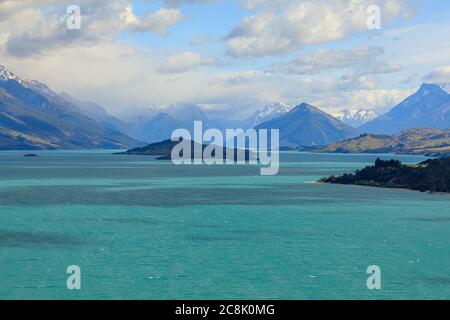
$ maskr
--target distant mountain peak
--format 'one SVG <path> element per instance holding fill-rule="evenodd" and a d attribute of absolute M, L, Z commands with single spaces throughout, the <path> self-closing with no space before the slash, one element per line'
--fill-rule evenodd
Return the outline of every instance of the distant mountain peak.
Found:
<path fill-rule="evenodd" d="M 423 83 L 419 89 L 417 93 L 422 95 L 437 94 L 441 94 L 446 95 L 448 94 L 444 89 L 442 85 L 429 83 Z"/>
<path fill-rule="evenodd" d="M 317 113 L 329 115 L 317 107 L 313 105 L 306 103 L 301 103 L 293 108 L 291 111 L 292 112 L 304 112 L 306 111 L 312 113 Z"/>
<path fill-rule="evenodd" d="M 252 128 L 264 122 L 268 121 L 286 113 L 292 110 L 293 106 L 290 105 L 283 102 L 279 102 L 277 103 L 269 104 L 265 106 L 263 110 L 256 111 L 248 118 L 241 123 L 244 128 Z"/>
<path fill-rule="evenodd" d="M 277 103 L 266 105 L 264 109 L 259 113 L 259 117 L 262 118 L 266 118 L 275 114 L 278 114 L 288 112 L 292 110 L 292 106 L 289 105 L 283 102 L 278 102 L 280 103 Z"/>
<path fill-rule="evenodd" d="M 377 114 L 372 110 L 366 109 L 360 108 L 362 109 L 343 109 L 333 113 L 332 115 L 339 120 L 345 123 L 354 127 L 358 127 L 376 118 Z"/>
<path fill-rule="evenodd" d="M 28 88 L 37 90 L 40 92 L 51 93 L 53 94 L 52 90 L 45 84 L 41 82 L 34 80 L 24 79 L 19 76 L 8 69 L 4 66 L 0 64 L 0 81 L 7 81 L 14 80 L 18 82 L 22 85 Z"/>
<path fill-rule="evenodd" d="M 278 129 L 280 132 L 280 146 L 294 147 L 303 146 L 324 145 L 358 135 L 357 130 L 350 126 L 341 122 L 327 113 L 312 105 L 307 103 L 301 103 L 295 107 L 289 112 L 281 115 L 271 120 L 265 122 L 255 127 L 258 129 Z"/>

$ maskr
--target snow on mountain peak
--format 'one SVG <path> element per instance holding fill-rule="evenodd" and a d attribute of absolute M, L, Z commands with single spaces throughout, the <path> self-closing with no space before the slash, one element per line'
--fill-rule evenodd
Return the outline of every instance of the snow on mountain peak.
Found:
<path fill-rule="evenodd" d="M 258 119 L 267 119 L 270 117 L 274 116 L 291 111 L 293 107 L 285 103 L 274 103 L 276 104 L 271 104 L 266 106 L 258 115 Z"/>
<path fill-rule="evenodd" d="M 254 112 L 251 116 L 242 122 L 242 126 L 245 128 L 252 128 L 262 123 L 273 119 L 279 116 L 292 110 L 294 106 L 291 106 L 285 103 L 281 102 L 282 103 L 276 103 L 265 106 L 263 110 Z"/>
<path fill-rule="evenodd" d="M 377 117 L 377 115 L 374 111 L 365 109 L 344 109 L 338 112 L 334 113 L 333 112 L 333 116 L 337 118 L 339 120 L 345 123 L 356 127 L 368 122 L 372 120 Z"/>
<path fill-rule="evenodd" d="M 0 65 L 0 80 L 2 81 L 15 80 L 19 81 L 21 80 L 20 77 L 19 77 L 10 71 L 5 67 L 2 65 Z"/>

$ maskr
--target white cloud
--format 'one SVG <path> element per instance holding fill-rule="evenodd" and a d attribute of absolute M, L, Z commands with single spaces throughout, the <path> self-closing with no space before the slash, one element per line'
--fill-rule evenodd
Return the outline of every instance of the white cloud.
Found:
<path fill-rule="evenodd" d="M 136 18 L 132 19 L 128 26 L 127 30 L 134 32 L 151 32 L 163 35 L 167 33 L 167 29 L 172 26 L 176 24 L 183 19 L 183 15 L 179 9 L 170 9 L 162 8 L 154 13 L 146 15 L 142 19 Z M 132 8 L 128 6 L 128 11 L 131 16 L 132 14 Z"/>
<path fill-rule="evenodd" d="M 162 35 L 166 34 L 169 28 L 182 20 L 183 16 L 180 10 L 175 8 L 162 8 L 154 12 L 139 17 L 134 14 L 131 0 L 82 0 L 78 1 L 81 11 L 81 30 L 68 30 L 66 26 L 68 17 L 66 12 L 67 6 L 66 1 L 32 1 L 24 1 L 28 6 L 18 1 L 5 1 L 0 6 L 0 14 L 3 18 L 0 22 L 0 37 L 9 54 L 17 56 L 26 56 L 44 53 L 59 47 L 73 46 L 77 45 L 88 46 L 96 45 L 115 40 L 120 32 L 150 32 Z M 40 10 L 43 4 L 48 6 L 47 10 Z"/>
<path fill-rule="evenodd" d="M 402 14 L 407 5 L 405 0 L 304 0 L 298 1 L 284 0 L 276 1 L 272 4 L 263 0 L 244 2 L 245 7 L 253 8 L 262 5 L 269 6 L 256 13 L 245 17 L 243 22 L 232 31 L 227 38 L 229 53 L 234 56 L 258 57 L 283 53 L 297 50 L 309 45 L 341 39 L 353 33 L 367 30 L 367 22 L 368 16 L 366 10 L 369 5 L 380 5 L 382 12 L 382 20 L 386 24 L 394 18 Z"/>
<path fill-rule="evenodd" d="M 289 63 L 276 64 L 272 66 L 272 71 L 277 72 L 282 72 L 296 74 L 315 74 L 327 71 L 334 70 L 351 69 L 355 72 L 361 74 L 391 73 L 401 70 L 401 67 L 397 65 L 392 65 L 376 60 L 385 53 L 382 47 L 362 47 L 355 49 L 325 50 L 320 50 L 312 53 L 301 55 Z"/>
<path fill-rule="evenodd" d="M 185 51 L 185 52 L 174 54 L 167 57 L 163 63 L 159 68 L 159 71 L 165 73 L 182 73 L 190 71 L 200 66 L 219 66 L 220 62 L 216 59 L 212 58 L 204 58 L 199 54 L 189 51 Z"/>
<path fill-rule="evenodd" d="M 435 69 L 424 77 L 423 76 L 423 81 L 434 83 L 444 84 L 445 83 L 450 83 L 450 66 L 442 66 L 444 67 L 439 67 Z"/>
<path fill-rule="evenodd" d="M 387 111 L 415 92 L 417 88 L 408 90 L 386 89 L 361 90 L 344 93 L 344 99 L 345 103 L 349 105 L 353 108 L 356 107 L 375 110 L 379 113 Z"/>

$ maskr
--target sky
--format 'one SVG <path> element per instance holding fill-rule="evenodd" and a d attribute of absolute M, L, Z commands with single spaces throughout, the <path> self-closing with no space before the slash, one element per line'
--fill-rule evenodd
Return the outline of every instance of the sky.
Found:
<path fill-rule="evenodd" d="M 138 109 L 150 107 L 164 108 L 172 104 L 189 103 L 200 105 L 218 118 L 239 119 L 271 103 L 283 102 L 294 105 L 307 102 L 329 112 L 353 108 L 369 109 L 382 113 L 415 91 L 423 82 L 450 83 L 450 2 L 439 0 L 117 0 L 0 0 L 0 63 L 24 78 L 40 80 L 58 92 L 65 92 L 79 99 L 96 102 L 115 115 L 131 113 Z M 81 29 L 67 29 L 67 20 L 73 18 L 66 9 L 75 3 L 80 9 Z M 380 8 L 380 28 L 368 28 L 367 21 L 374 17 L 366 11 L 371 5 Z"/>

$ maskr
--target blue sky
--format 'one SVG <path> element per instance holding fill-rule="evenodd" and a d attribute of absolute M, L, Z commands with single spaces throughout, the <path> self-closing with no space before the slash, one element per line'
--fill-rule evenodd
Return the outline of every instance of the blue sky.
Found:
<path fill-rule="evenodd" d="M 78 98 L 95 101 L 116 114 L 148 107 L 163 108 L 174 103 L 195 103 L 223 118 L 242 117 L 271 103 L 282 102 L 293 104 L 308 102 L 330 112 L 346 108 L 363 108 L 383 112 L 415 90 L 423 81 L 441 83 L 450 82 L 450 2 L 438 0 L 174 0 L 157 1 L 147 0 L 75 0 L 81 9 L 82 30 L 66 30 L 66 8 L 73 1 L 55 0 L 25 0 L 0 6 L 0 62 L 21 75 L 47 83 L 57 91 L 65 91 Z M 382 30 L 367 30 L 367 6 L 377 4 L 381 11 Z"/>

